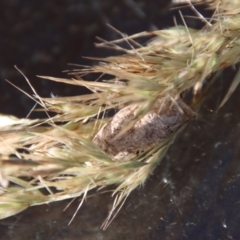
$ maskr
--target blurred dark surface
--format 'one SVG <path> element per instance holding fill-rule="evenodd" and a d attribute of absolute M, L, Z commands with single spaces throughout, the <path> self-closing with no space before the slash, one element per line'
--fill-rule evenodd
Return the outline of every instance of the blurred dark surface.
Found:
<path fill-rule="evenodd" d="M 239 88 L 233 95 L 223 108 L 218 113 L 216 110 L 234 74 L 234 70 L 228 69 L 215 84 L 200 112 L 198 119 L 190 123 L 188 127 L 181 133 L 163 161 L 149 178 L 145 185 L 139 188 L 131 194 L 119 214 L 106 231 L 102 231 L 100 227 L 105 218 L 113 200 L 108 193 L 100 195 L 92 192 L 70 226 L 68 224 L 79 203 L 77 199 L 64 213 L 63 210 L 69 201 L 53 203 L 49 205 L 33 207 L 15 216 L 0 221 L 0 240 L 45 239 L 61 240 L 70 239 L 106 239 L 173 240 L 207 239 L 211 240 L 240 239 L 239 223 L 240 219 L 240 166 L 239 162 L 240 152 L 239 136 L 240 132 L 239 118 L 240 114 L 239 103 Z M 124 33 L 131 34 L 142 31 L 173 26 L 173 14 L 178 18 L 178 13 L 169 10 L 169 1 L 150 1 L 142 0 L 130 1 L 90 0 L 26 1 L 8 0 L 0 3 L 0 71 L 1 75 L 0 84 L 0 112 L 25 117 L 35 103 L 18 90 L 8 84 L 5 79 L 9 80 L 28 93 L 32 94 L 31 90 L 24 79 L 14 67 L 18 66 L 28 78 L 40 96 L 49 97 L 51 93 L 55 95 L 65 96 L 81 94 L 85 90 L 38 79 L 35 75 L 43 75 L 61 77 L 67 76 L 60 71 L 71 68 L 67 63 L 85 64 L 92 65 L 92 61 L 82 59 L 82 56 L 106 56 L 118 54 L 116 52 L 104 49 L 96 49 L 94 45 L 96 35 L 108 40 L 119 38 L 116 32 L 106 26 L 107 22 Z M 200 27 L 202 22 L 186 19 L 189 27 Z M 193 15 L 190 10 L 185 9 L 184 13 Z"/>

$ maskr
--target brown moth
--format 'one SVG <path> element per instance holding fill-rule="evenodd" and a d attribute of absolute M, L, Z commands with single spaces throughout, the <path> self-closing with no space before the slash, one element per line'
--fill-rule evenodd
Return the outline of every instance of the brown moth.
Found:
<path fill-rule="evenodd" d="M 175 99 L 170 94 L 158 98 L 151 109 L 143 117 L 139 119 L 125 132 L 121 133 L 124 127 L 128 127 L 129 124 L 136 119 L 136 117 L 141 109 L 141 104 L 133 104 L 125 107 L 118 111 L 109 122 L 105 124 L 95 136 L 93 142 L 101 148 L 105 152 L 112 157 L 114 161 L 123 161 L 130 160 L 155 146 L 164 140 L 181 127 L 185 123 L 197 115 L 195 113 L 180 97 Z"/>

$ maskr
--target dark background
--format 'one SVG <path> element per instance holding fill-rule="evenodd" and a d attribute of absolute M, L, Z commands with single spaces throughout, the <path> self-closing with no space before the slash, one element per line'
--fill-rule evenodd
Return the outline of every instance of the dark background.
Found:
<path fill-rule="evenodd" d="M 189 239 L 240 239 L 239 221 L 240 217 L 240 198 L 239 191 L 240 187 L 239 140 L 240 127 L 239 122 L 239 90 L 236 91 L 224 107 L 218 113 L 216 110 L 234 74 L 234 70 L 230 68 L 224 72 L 213 87 L 200 112 L 197 120 L 191 122 L 187 128 L 181 133 L 163 161 L 150 177 L 146 184 L 133 192 L 116 218 L 107 230 L 103 231 L 99 229 L 106 216 L 113 200 L 109 194 L 98 194 L 92 192 L 90 197 L 80 210 L 72 224 L 67 226 L 78 204 L 77 199 L 64 213 L 63 210 L 69 201 L 54 203 L 48 205 L 33 207 L 15 216 L 0 221 L 0 235 L 2 240 L 41 239 L 105 239 L 174 240 Z M 67 63 L 86 64 L 98 64 L 82 58 L 82 56 L 106 56 L 118 54 L 111 50 L 95 48 L 96 36 L 109 40 L 121 37 L 105 25 L 108 23 L 128 35 L 142 31 L 166 28 L 173 25 L 173 15 L 180 21 L 177 11 L 170 10 L 170 1 L 136 0 L 113 1 L 109 0 L 62 0 L 54 1 L 10 0 L 0 2 L 0 112 L 25 117 L 35 103 L 18 90 L 7 83 L 6 78 L 28 93 L 32 94 L 31 90 L 24 79 L 14 66 L 18 66 L 28 78 L 40 96 L 49 97 L 51 93 L 62 96 L 82 94 L 84 90 L 39 79 L 35 75 L 42 75 L 60 77 L 68 77 L 61 71 L 72 68 Z M 203 25 L 200 21 L 185 18 L 189 27 L 199 28 Z M 195 15 L 189 10 L 184 8 L 183 13 L 187 15 Z M 200 9 L 205 16 L 210 16 L 211 12 Z"/>

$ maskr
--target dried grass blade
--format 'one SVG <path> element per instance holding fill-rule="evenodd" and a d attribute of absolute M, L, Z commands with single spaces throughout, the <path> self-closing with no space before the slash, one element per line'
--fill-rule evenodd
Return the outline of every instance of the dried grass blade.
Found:
<path fill-rule="evenodd" d="M 240 82 L 240 68 L 239 66 L 238 71 L 227 93 L 219 106 L 217 110 L 218 111 L 227 101 L 236 89 Z"/>

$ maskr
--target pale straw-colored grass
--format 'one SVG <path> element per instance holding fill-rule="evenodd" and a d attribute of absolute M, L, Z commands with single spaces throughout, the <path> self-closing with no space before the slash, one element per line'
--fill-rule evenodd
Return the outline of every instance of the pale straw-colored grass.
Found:
<path fill-rule="evenodd" d="M 106 113 L 110 109 L 120 110 L 135 104 L 140 108 L 129 122 L 118 132 L 117 137 L 125 136 L 142 118 L 150 113 L 159 99 L 166 97 L 171 100 L 170 109 L 176 104 L 181 93 L 193 88 L 195 93 L 200 92 L 205 79 L 215 72 L 239 62 L 240 56 L 240 1 L 195 1 L 205 2 L 216 12 L 211 19 L 204 19 L 206 26 L 201 30 L 190 29 L 179 25 L 169 29 L 150 32 L 144 32 L 129 36 L 122 35 L 121 39 L 116 41 L 100 43 L 100 46 L 115 48 L 124 51 L 123 55 L 98 59 L 99 64 L 91 67 L 77 70 L 69 73 L 76 77 L 69 79 L 41 76 L 45 79 L 80 86 L 84 86 L 93 92 L 87 95 L 70 97 L 40 98 L 34 90 L 36 96 L 35 101 L 47 112 L 56 112 L 55 117 L 39 120 L 19 119 L 9 116 L 0 116 L 1 129 L 0 136 L 0 179 L 1 183 L 0 192 L 0 218 L 5 218 L 21 211 L 30 206 L 73 198 L 82 197 L 81 206 L 87 196 L 88 191 L 95 188 L 99 189 L 114 184 L 118 185 L 113 192 L 115 198 L 112 209 L 103 225 L 105 229 L 117 213 L 126 199 L 133 190 L 144 182 L 162 158 L 177 134 L 194 115 L 190 115 L 156 144 L 142 153 L 134 155 L 131 159 L 117 161 L 98 145 L 93 142 L 94 137 L 104 125 L 112 122 Z M 83 81 L 84 75 L 90 73 L 102 73 L 102 81 Z M 237 74 L 222 104 L 226 101 L 239 83 L 239 74 Z M 145 46 L 140 46 L 137 42 L 137 38 L 149 35 L 153 39 Z M 118 43 L 122 41 L 129 42 L 130 50 L 119 48 Z M 104 81 L 104 74 L 113 76 L 111 81 Z M 185 114 L 179 107 L 175 107 L 175 114 Z M 187 1 L 183 1 L 194 10 L 196 8 Z M 159 110 L 160 117 L 164 114 Z"/>

